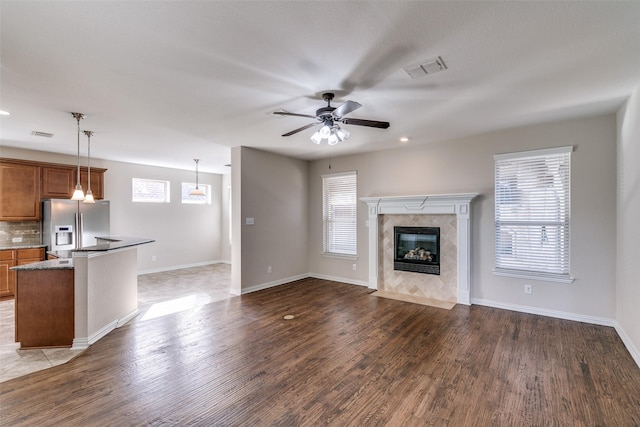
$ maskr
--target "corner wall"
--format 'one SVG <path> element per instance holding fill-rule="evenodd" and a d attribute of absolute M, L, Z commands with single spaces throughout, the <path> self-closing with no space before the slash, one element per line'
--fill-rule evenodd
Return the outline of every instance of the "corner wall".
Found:
<path fill-rule="evenodd" d="M 617 220 L 617 317 L 619 325 L 618 331 L 637 364 L 640 366 L 640 225 L 639 219 L 640 215 L 640 86 L 632 94 L 626 104 L 617 114 L 618 137 L 617 144 L 618 165 Z"/>
<path fill-rule="evenodd" d="M 478 192 L 480 196 L 472 202 L 471 295 L 472 303 L 610 325 L 615 323 L 616 309 L 615 282 L 616 214 L 615 202 L 616 184 L 616 127 L 615 114 L 523 127 L 439 143 L 418 145 L 418 137 L 410 145 L 399 145 L 395 149 L 315 161 L 310 164 L 310 251 L 310 272 L 321 277 L 333 276 L 349 283 L 366 283 L 368 270 L 367 225 L 367 210 L 364 202 L 358 205 L 358 256 L 356 272 L 352 268 L 352 262 L 321 256 L 322 236 L 321 173 L 358 170 L 358 197 Z M 576 280 L 572 285 L 495 276 L 492 271 L 494 266 L 494 154 L 564 146 L 575 146 L 572 156 L 572 200 L 571 271 Z M 524 294 L 524 284 L 533 284 L 533 294 Z"/>
<path fill-rule="evenodd" d="M 307 276 L 308 271 L 308 162 L 246 147 L 232 148 L 233 227 L 232 262 L 232 288 L 234 293 L 246 293 L 295 280 Z M 237 201 L 241 197 L 239 205 Z"/>

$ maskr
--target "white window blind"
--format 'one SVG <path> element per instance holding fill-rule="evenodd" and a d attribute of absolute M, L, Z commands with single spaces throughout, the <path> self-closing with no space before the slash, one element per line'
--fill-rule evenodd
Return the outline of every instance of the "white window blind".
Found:
<path fill-rule="evenodd" d="M 495 269 L 496 273 L 559 281 L 570 280 L 570 223 L 571 157 L 572 147 L 560 147 L 560 148 L 499 155 L 494 156 L 495 164 Z"/>
<path fill-rule="evenodd" d="M 357 186 L 356 171 L 342 173 L 322 175 L 323 191 L 323 254 L 352 255 L 357 255 L 357 241 L 356 237 L 357 229 Z"/>

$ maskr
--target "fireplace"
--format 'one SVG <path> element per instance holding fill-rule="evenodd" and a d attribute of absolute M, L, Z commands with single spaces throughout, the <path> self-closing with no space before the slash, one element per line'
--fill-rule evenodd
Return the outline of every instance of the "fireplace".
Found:
<path fill-rule="evenodd" d="M 395 226 L 394 231 L 394 270 L 414 272 L 419 273 L 440 275 L 440 227 L 407 227 Z"/>

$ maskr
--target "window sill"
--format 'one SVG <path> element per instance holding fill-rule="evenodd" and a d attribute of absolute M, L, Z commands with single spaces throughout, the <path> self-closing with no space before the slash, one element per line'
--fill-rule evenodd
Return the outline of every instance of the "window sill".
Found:
<path fill-rule="evenodd" d="M 357 260 L 359 256 L 355 255 L 342 254 L 334 253 L 329 253 L 323 252 L 322 255 L 323 257 L 339 259 L 352 260 Z"/>
<path fill-rule="evenodd" d="M 531 280 L 535 280 L 551 282 L 570 284 L 576 279 L 570 276 L 564 277 L 560 276 L 544 275 L 534 273 L 518 272 L 499 270 L 494 269 L 493 274 L 497 276 L 502 276 L 506 277 L 519 278 Z"/>

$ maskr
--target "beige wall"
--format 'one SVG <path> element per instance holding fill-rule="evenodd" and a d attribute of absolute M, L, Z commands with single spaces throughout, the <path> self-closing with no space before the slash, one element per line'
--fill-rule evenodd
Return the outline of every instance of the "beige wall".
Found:
<path fill-rule="evenodd" d="M 618 114 L 618 189 L 617 212 L 618 216 L 617 249 L 617 319 L 623 331 L 622 335 L 625 342 L 640 366 L 640 230 L 640 164 L 640 87 L 638 87 Z"/>
<path fill-rule="evenodd" d="M 111 234 L 150 238 L 155 239 L 155 243 L 141 246 L 138 250 L 138 272 L 159 271 L 193 265 L 230 260 L 223 257 L 222 244 L 221 225 L 224 219 L 221 212 L 222 207 L 222 175 L 205 173 L 199 173 L 199 183 L 212 185 L 212 205 L 189 205 L 180 203 L 181 182 L 195 182 L 195 172 L 191 171 L 140 165 L 92 158 L 92 166 L 107 168 L 105 176 L 105 198 L 111 201 Z M 131 202 L 131 181 L 132 177 L 165 180 L 171 181 L 171 204 L 144 204 Z M 8 147 L 2 147 L 1 155 L 5 157 L 48 162 L 70 164 L 76 164 L 76 157 L 39 151 L 24 150 Z M 157 261 L 151 261 L 154 255 Z"/>
<path fill-rule="evenodd" d="M 239 212 L 234 212 L 239 207 L 234 199 L 233 204 L 234 214 L 232 273 L 233 288 L 236 293 L 240 287 L 243 293 L 306 276 L 308 271 L 308 204 L 307 200 L 308 178 L 308 162 L 294 159 L 246 147 L 232 148 L 232 178 L 233 198 L 242 193 Z M 251 225 L 246 224 L 246 218 L 253 218 L 255 223 Z M 241 267 L 236 264 L 236 260 L 241 260 Z M 270 265 L 272 273 L 267 273 Z"/>
<path fill-rule="evenodd" d="M 435 144 L 416 146 L 400 146 L 396 149 L 315 161 L 310 163 L 309 190 L 310 215 L 309 268 L 313 274 L 340 277 L 351 283 L 366 283 L 368 274 L 367 213 L 364 203 L 358 207 L 358 250 L 357 271 L 352 271 L 352 261 L 328 258 L 321 255 L 322 235 L 321 173 L 358 170 L 358 197 L 478 192 L 481 196 L 472 202 L 472 302 L 536 311 L 569 313 L 598 320 L 615 318 L 615 249 L 616 211 L 615 204 L 616 182 L 616 122 L 614 114 L 524 127 Z M 494 265 L 493 247 L 494 243 L 494 154 L 562 146 L 575 146 L 572 158 L 572 205 L 571 270 L 576 279 L 572 285 L 494 276 L 492 272 Z M 533 284 L 533 294 L 523 294 L 524 284 Z"/>

